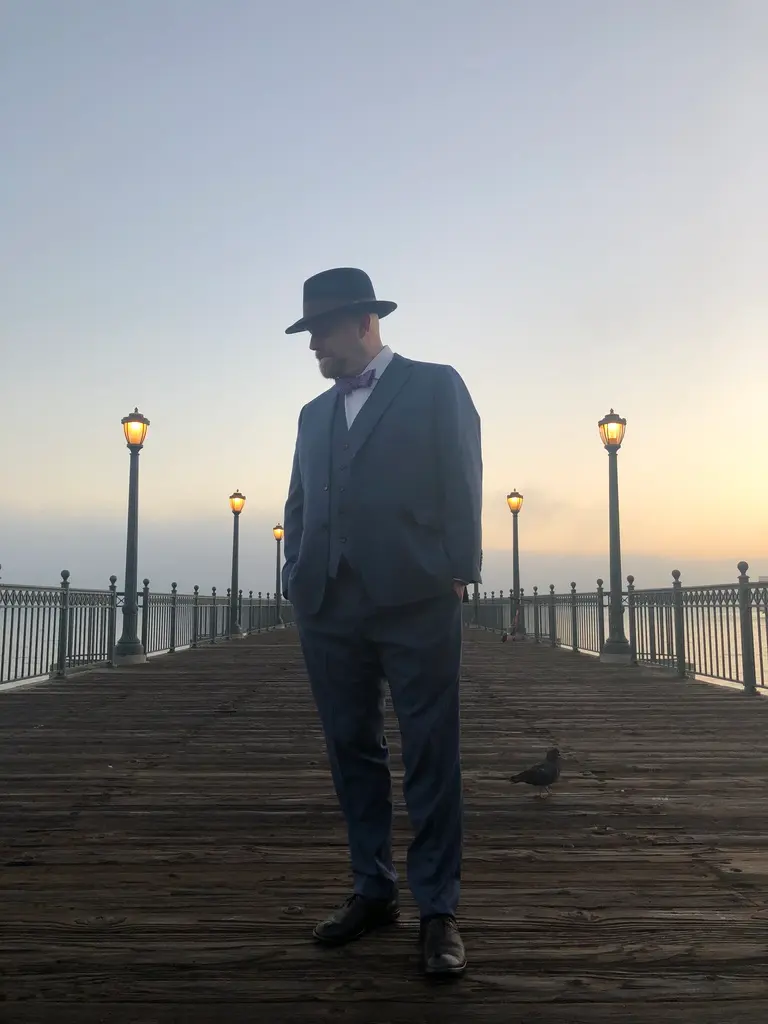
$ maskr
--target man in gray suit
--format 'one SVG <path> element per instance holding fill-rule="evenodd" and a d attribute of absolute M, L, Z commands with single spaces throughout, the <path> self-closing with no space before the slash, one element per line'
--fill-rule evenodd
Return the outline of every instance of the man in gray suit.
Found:
<path fill-rule="evenodd" d="M 392 860 L 392 802 L 388 750 L 383 728 L 383 679 L 387 679 L 400 727 L 405 774 L 404 795 L 414 834 L 408 853 L 408 882 L 419 909 L 423 965 L 428 975 L 461 975 L 467 960 L 455 917 L 459 898 L 462 845 L 459 686 L 461 655 L 461 604 L 467 584 L 480 580 L 482 458 L 480 420 L 462 378 L 449 366 L 407 360 L 381 344 L 378 321 L 396 308 L 396 303 L 377 300 L 369 276 L 354 268 L 339 268 L 315 275 L 304 284 L 304 316 L 285 333 L 307 332 L 322 375 L 336 383 L 301 410 L 285 517 L 283 592 L 293 604 L 311 687 L 323 727 L 334 784 L 347 825 L 354 884 L 353 894 L 313 931 L 318 942 L 341 945 L 399 917 L 397 877 Z"/>

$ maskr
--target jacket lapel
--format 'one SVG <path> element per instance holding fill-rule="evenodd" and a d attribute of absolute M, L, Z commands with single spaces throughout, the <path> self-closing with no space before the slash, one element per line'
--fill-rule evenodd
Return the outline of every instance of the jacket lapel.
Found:
<path fill-rule="evenodd" d="M 312 409 L 312 416 L 302 426 L 302 433 L 306 435 L 306 443 L 313 459 L 317 464 L 330 468 L 330 463 L 333 423 L 338 394 L 333 387 L 321 396 L 321 400 L 316 402 Z"/>
<path fill-rule="evenodd" d="M 390 363 L 376 384 L 367 400 L 354 420 L 349 432 L 350 456 L 354 457 L 363 445 L 392 401 L 408 379 L 413 365 L 411 361 L 395 354 Z"/>

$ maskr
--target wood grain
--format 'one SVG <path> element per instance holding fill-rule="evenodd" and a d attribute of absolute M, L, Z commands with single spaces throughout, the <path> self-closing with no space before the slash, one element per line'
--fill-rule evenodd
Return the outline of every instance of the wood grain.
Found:
<path fill-rule="evenodd" d="M 463 683 L 463 753 L 467 809 L 462 925 L 471 967 L 459 984 L 431 987 L 419 975 L 416 913 L 405 888 L 402 923 L 343 950 L 318 949 L 309 938 L 313 923 L 347 894 L 349 883 L 346 843 L 294 632 L 288 631 L 152 660 L 140 668 L 100 672 L 0 693 L 0 1021 L 34 1024 L 276 1022 L 539 1024 L 764 1024 L 768 1010 L 768 703 L 728 690 L 636 670 L 609 668 L 590 658 L 531 644 L 501 644 L 493 633 L 468 632 Z M 550 800 L 540 801 L 507 779 L 553 745 L 565 754 L 563 778 Z M 394 838 L 401 868 L 409 832 L 400 798 Z M 396 777 L 401 778 L 396 727 L 389 728 Z"/>

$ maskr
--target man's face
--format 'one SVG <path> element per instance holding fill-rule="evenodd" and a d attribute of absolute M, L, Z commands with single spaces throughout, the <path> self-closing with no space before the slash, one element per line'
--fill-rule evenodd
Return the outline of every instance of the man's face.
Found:
<path fill-rule="evenodd" d="M 332 314 L 319 318 L 312 323 L 311 330 L 310 349 L 315 353 L 321 374 L 326 378 L 333 379 L 357 374 L 364 368 L 368 361 L 363 343 L 368 327 L 368 315 L 347 314 Z"/>

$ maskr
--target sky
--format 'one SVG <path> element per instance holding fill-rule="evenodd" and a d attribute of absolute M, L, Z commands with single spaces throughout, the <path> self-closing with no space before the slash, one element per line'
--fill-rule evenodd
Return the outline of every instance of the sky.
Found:
<path fill-rule="evenodd" d="M 0 455 L 0 560 L 4 582 L 56 583 L 66 567 L 75 586 L 102 586 L 111 572 L 123 578 L 128 461 L 119 420 L 136 406 L 151 420 L 141 463 L 140 572 L 157 589 L 226 586 L 232 538 L 227 496 L 237 487 L 248 497 L 241 521 L 241 584 L 264 592 L 274 589 L 274 523 L 282 517 L 299 409 L 324 388 L 304 335 L 287 337 L 283 329 L 300 315 L 303 279 L 330 266 L 362 266 L 380 295 L 400 306 L 382 325 L 383 341 L 409 357 L 453 364 L 468 384 L 483 421 L 485 589 L 511 587 L 511 521 L 504 495 L 515 487 L 526 496 L 520 519 L 522 584 L 590 589 L 598 575 L 608 578 L 607 461 L 596 422 L 612 407 L 629 421 L 619 460 L 624 571 L 648 587 L 668 584 L 673 567 L 690 583 L 734 581 L 741 558 L 754 576 L 768 573 L 766 406 L 768 371 L 768 114 L 768 7 L 763 0 L 387 0 L 280 0 L 0 0 L 0 405 L 5 432 Z"/>

